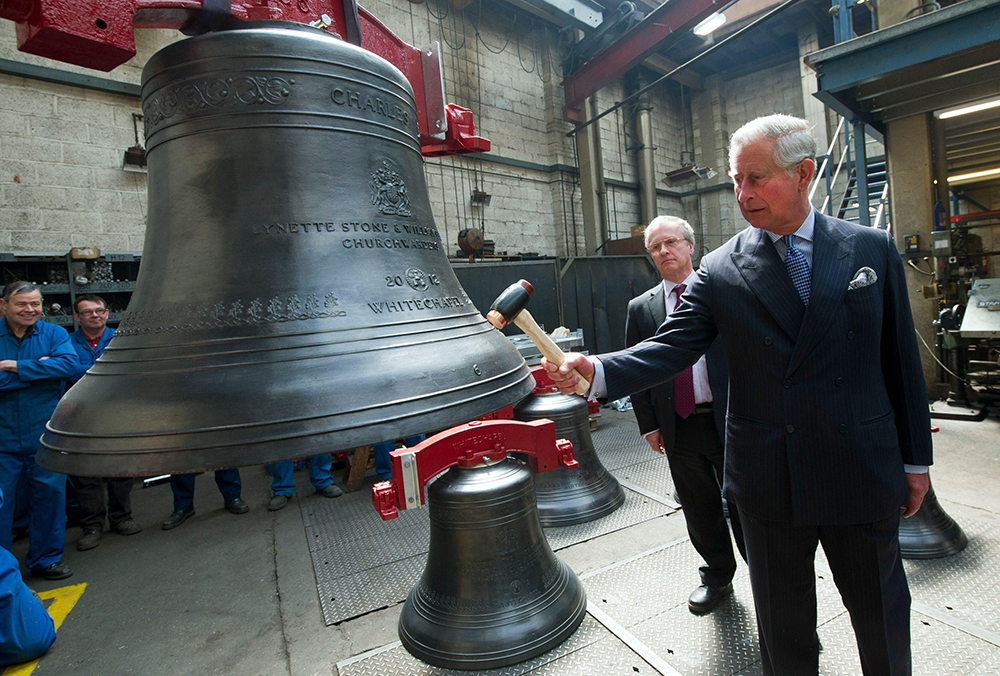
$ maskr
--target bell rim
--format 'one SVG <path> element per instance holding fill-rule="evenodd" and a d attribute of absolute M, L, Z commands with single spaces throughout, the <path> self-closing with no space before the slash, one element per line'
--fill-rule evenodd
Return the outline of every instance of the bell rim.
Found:
<path fill-rule="evenodd" d="M 408 626 L 409 614 L 420 612 L 411 605 L 411 600 L 418 593 L 419 585 L 415 586 L 408 597 L 398 623 L 398 634 L 405 649 L 417 658 L 436 666 L 459 669 L 490 669 L 524 662 L 559 646 L 577 630 L 587 614 L 587 601 L 585 588 L 579 578 L 566 563 L 556 558 L 557 563 L 565 574 L 565 584 L 543 609 L 551 607 L 567 596 L 576 597 L 565 618 L 547 633 L 526 644 L 523 639 L 497 650 L 458 653 L 435 649 L 418 640 Z M 485 633 L 482 627 L 462 627 L 457 630 L 472 639 L 482 639 Z M 466 645 L 474 645 L 477 641 L 471 640 Z M 536 611 L 531 617 L 537 617 L 541 614 Z M 437 629 L 441 625 L 429 623 Z"/>

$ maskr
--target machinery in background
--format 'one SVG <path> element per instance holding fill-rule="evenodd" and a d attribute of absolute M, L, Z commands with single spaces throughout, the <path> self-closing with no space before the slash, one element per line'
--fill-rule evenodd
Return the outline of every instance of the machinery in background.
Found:
<path fill-rule="evenodd" d="M 931 240 L 935 263 L 936 284 L 925 287 L 925 295 L 939 298 L 941 309 L 935 324 L 938 330 L 938 346 L 945 356 L 944 362 L 950 385 L 949 398 L 930 407 L 933 418 L 978 421 L 985 418 L 988 403 L 1000 400 L 998 355 L 1000 346 L 1000 279 L 981 278 L 988 273 L 988 256 L 998 252 L 982 252 L 978 237 L 968 231 L 982 225 L 994 225 L 1000 212 L 958 215 L 951 219 L 951 228 L 932 231 Z M 960 526 L 942 509 L 932 485 L 919 511 L 910 518 L 901 520 L 899 532 L 901 555 L 908 559 L 925 559 L 949 556 L 963 550 L 969 541 Z M 981 403 L 969 403 L 967 386 L 973 386 Z M 918 241 L 907 242 L 907 250 L 919 249 Z M 911 259 L 910 266 L 920 270 Z"/>
<path fill-rule="evenodd" d="M 985 417 L 988 405 L 1000 401 L 1000 334 L 989 329 L 1000 319 L 1000 310 L 990 310 L 979 305 L 991 287 L 997 287 L 996 280 L 990 280 L 989 257 L 1000 252 L 983 250 L 981 238 L 972 231 L 977 228 L 996 226 L 1000 221 L 1000 210 L 959 215 L 952 217 L 948 228 L 940 226 L 931 235 L 931 252 L 934 272 L 923 271 L 911 258 L 910 265 L 925 274 L 934 274 L 934 282 L 924 287 L 924 296 L 939 300 L 939 312 L 935 325 L 938 331 L 938 349 L 949 388 L 947 400 L 932 407 L 932 417 L 945 419 L 981 420 Z M 918 242 L 907 242 L 907 252 L 919 250 Z M 975 319 L 967 328 L 965 318 L 971 310 Z M 969 387 L 975 392 L 978 402 L 969 402 Z"/>

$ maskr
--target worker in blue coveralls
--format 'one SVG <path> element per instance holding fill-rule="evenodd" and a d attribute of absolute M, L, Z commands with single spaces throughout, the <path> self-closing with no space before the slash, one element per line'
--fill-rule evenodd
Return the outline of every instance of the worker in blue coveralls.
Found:
<path fill-rule="evenodd" d="M 79 507 L 77 517 L 83 533 L 75 546 L 78 550 L 84 551 L 96 548 L 100 544 L 106 517 L 112 531 L 121 535 L 133 535 L 143 530 L 132 516 L 130 499 L 133 483 L 132 477 L 93 477 L 73 476 L 70 483 L 75 489 Z M 66 387 L 72 387 L 95 363 L 102 354 L 113 336 L 115 329 L 107 327 L 108 309 L 106 301 L 98 295 L 87 294 L 76 297 L 74 304 L 74 318 L 80 328 L 69 336 L 77 355 L 78 365 Z"/>
<path fill-rule="evenodd" d="M 56 635 L 53 621 L 37 598 L 24 583 L 21 577 L 17 560 L 10 552 L 0 548 L 0 667 L 36 659 L 45 653 L 56 639 Z M 3 506 L 3 494 L 0 490 L 0 510 Z"/>
<path fill-rule="evenodd" d="M 295 485 L 293 475 L 293 461 L 267 464 L 267 469 L 272 475 L 272 496 L 268 505 L 268 511 L 277 511 L 285 507 L 295 490 Z M 334 484 L 334 480 L 331 475 L 332 458 L 330 454 L 326 454 L 309 458 L 309 475 L 310 481 L 317 493 L 325 497 L 334 498 L 342 496 L 342 490 Z"/>
<path fill-rule="evenodd" d="M 32 574 L 50 580 L 66 579 L 72 575 L 70 568 L 61 562 L 65 541 L 65 502 L 66 476 L 45 470 L 34 462 L 40 437 L 64 390 L 65 382 L 72 374 L 77 362 L 75 353 L 65 328 L 42 321 L 42 295 L 37 286 L 29 282 L 18 281 L 5 285 L 0 303 L 3 319 L 0 329 L 0 491 L 9 496 L 16 496 L 19 483 L 28 482 L 29 547 L 25 563 Z M 10 551 L 14 504 L 7 503 L 0 507 L 0 546 Z"/>

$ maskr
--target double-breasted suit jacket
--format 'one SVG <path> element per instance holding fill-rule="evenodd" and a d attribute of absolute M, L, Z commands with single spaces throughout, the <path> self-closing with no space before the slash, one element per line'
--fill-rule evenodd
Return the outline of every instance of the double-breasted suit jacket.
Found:
<path fill-rule="evenodd" d="M 768 233 L 751 226 L 702 259 L 697 279 L 685 293 L 682 305 L 651 339 L 619 352 L 601 356 L 610 400 L 669 380 L 705 353 L 717 336 L 721 337 L 729 363 L 730 381 L 726 437 L 725 494 L 747 513 L 764 519 L 812 524 L 869 523 L 896 513 L 908 498 L 903 464 L 931 465 L 932 459 L 927 398 L 900 257 L 888 233 L 817 214 L 814 233 L 811 300 L 807 309 L 800 299 Z M 862 267 L 871 269 L 867 285 L 849 289 Z"/>
<path fill-rule="evenodd" d="M 673 395 L 673 381 L 671 380 L 630 396 L 642 436 L 658 429 L 661 433 L 664 450 L 669 453 L 673 449 L 676 423 L 675 406 Z M 628 306 L 626 325 L 626 346 L 632 346 L 654 335 L 667 316 L 665 286 L 661 283 L 631 300 Z M 728 367 L 722 340 L 717 338 L 705 354 L 710 388 L 713 396 L 713 412 L 720 440 L 725 438 L 725 423 L 728 386 Z"/>

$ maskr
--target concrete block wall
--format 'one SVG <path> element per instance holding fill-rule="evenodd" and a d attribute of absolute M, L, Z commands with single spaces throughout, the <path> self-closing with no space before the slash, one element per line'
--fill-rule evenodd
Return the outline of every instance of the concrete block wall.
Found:
<path fill-rule="evenodd" d="M 138 98 L 0 74 L 0 249 L 8 251 L 64 253 L 74 246 L 95 246 L 107 251 L 141 251 L 146 223 L 146 175 L 122 171 L 123 151 L 136 142 L 132 114 L 141 112 Z M 142 65 L 151 53 L 179 37 L 170 31 L 146 31 L 137 34 L 138 56 L 110 73 L 101 73 L 17 52 L 14 24 L 0 20 L 0 58 L 133 84 L 140 83 Z M 138 130 L 142 141 L 142 124 Z"/>
<path fill-rule="evenodd" d="M 782 64 L 727 81 L 725 85 L 727 100 L 727 116 L 730 127 L 733 131 L 754 118 L 779 112 L 800 117 L 804 117 L 804 107 L 801 92 L 801 76 L 796 61 L 789 61 Z"/>
<path fill-rule="evenodd" d="M 74 246 L 94 246 L 111 251 L 141 250 L 146 218 L 146 175 L 121 171 L 124 150 L 135 143 L 131 111 L 138 111 L 138 100 L 61 85 L 0 76 L 0 235 L 0 247 L 6 250 L 64 252 Z"/>
<path fill-rule="evenodd" d="M 784 63 L 749 74 L 727 79 L 724 72 L 705 78 L 705 89 L 695 95 L 691 105 L 694 122 L 693 135 L 697 164 L 715 169 L 719 176 L 710 181 L 698 181 L 699 187 L 730 182 L 729 173 L 728 150 L 730 134 L 754 118 L 779 112 L 801 117 L 805 114 L 801 75 L 798 64 L 793 58 Z M 749 225 L 742 217 L 732 191 L 720 191 L 700 195 L 697 203 L 701 221 L 695 233 L 701 236 L 700 252 L 714 249 Z"/>

